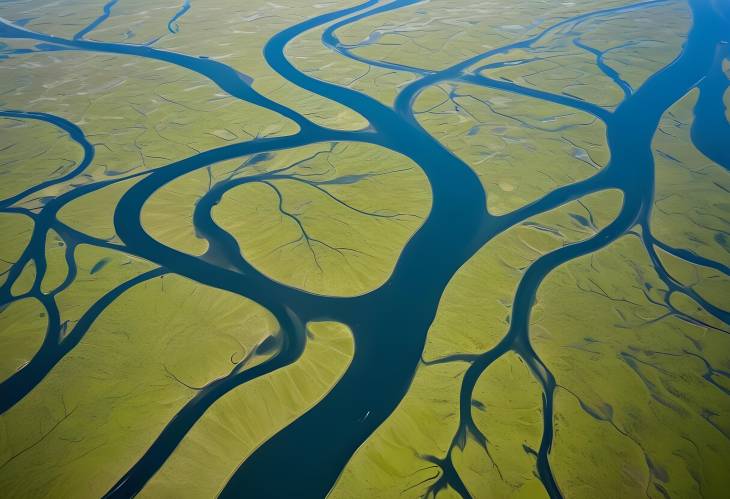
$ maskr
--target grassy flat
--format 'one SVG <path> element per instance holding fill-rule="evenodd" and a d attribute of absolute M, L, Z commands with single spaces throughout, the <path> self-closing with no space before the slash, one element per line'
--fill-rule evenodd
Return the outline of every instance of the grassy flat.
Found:
<path fill-rule="evenodd" d="M 392 152 L 373 146 L 355 143 L 315 145 L 275 154 L 271 160 L 256 165 L 261 181 L 244 184 L 228 191 L 213 211 L 213 219 L 222 228 L 235 237 L 245 258 L 261 271 L 274 279 L 315 293 L 331 295 L 354 295 L 363 293 L 381 284 L 390 274 L 404 245 L 423 221 L 430 206 L 430 191 L 425 177 L 410 160 Z M 291 169 L 266 178 L 266 172 L 274 172 L 293 165 Z"/>
<path fill-rule="evenodd" d="M 141 492 L 141 497 L 213 497 L 220 491 L 237 467 L 264 441 L 304 412 L 322 398 L 344 373 L 353 355 L 354 345 L 348 328 L 338 322 L 309 323 L 307 345 L 301 358 L 291 365 L 233 390 L 214 404 L 198 422 L 163 467 Z M 207 464 L 201 467 L 201 458 Z"/>
<path fill-rule="evenodd" d="M 113 303 L 95 322 L 82 341 L 43 381 L 34 391 L 0 418 L 0 488 L 10 495 L 57 496 L 77 495 L 82 490 L 84 495 L 101 496 L 139 456 L 174 415 L 196 392 L 188 386 L 201 386 L 229 372 L 232 358 L 243 358 L 268 336 L 277 333 L 276 322 L 265 310 L 239 297 L 170 275 L 135 286 Z"/>
<path fill-rule="evenodd" d="M 427 456 L 443 459 L 458 429 L 459 421 L 459 391 L 467 363 L 451 356 L 474 355 L 493 348 L 509 329 L 511 300 L 524 268 L 540 256 L 567 243 L 587 238 L 615 217 L 618 194 L 607 192 L 582 199 L 584 206 L 574 203 L 531 220 L 500 235 L 464 265 L 451 281 L 441 300 L 436 318 L 429 331 L 423 359 L 408 393 L 396 410 L 351 459 L 331 495 L 335 497 L 368 496 L 401 497 L 421 497 L 441 474 Z M 542 492 L 532 476 L 534 462 L 521 445 L 535 448 L 542 432 L 540 388 L 518 356 L 508 355 L 490 367 L 480 378 L 476 388 L 471 410 L 476 423 L 495 447 L 492 462 L 477 442 L 466 436 L 464 449 L 455 449 L 454 463 L 470 490 L 499 495 L 523 494 L 526 498 Z M 586 206 L 591 210 L 596 226 L 590 229 L 583 226 L 573 217 Z M 499 398 L 507 389 L 513 397 Z"/>
<path fill-rule="evenodd" d="M 712 369 L 727 369 L 728 334 L 686 321 L 697 313 L 695 308 L 689 317 L 648 300 L 661 297 L 667 290 L 653 271 L 636 236 L 627 236 L 595 255 L 579 259 L 558 270 L 546 280 L 538 297 L 538 305 L 533 320 L 541 325 L 534 336 L 536 350 L 552 371 L 559 385 L 555 416 L 556 438 L 551 460 L 558 480 L 567 496 L 613 497 L 617 489 L 627 496 L 641 495 L 647 489 L 653 495 L 663 490 L 671 496 L 721 495 L 728 458 L 727 432 L 730 428 L 726 413 L 727 378 Z"/>

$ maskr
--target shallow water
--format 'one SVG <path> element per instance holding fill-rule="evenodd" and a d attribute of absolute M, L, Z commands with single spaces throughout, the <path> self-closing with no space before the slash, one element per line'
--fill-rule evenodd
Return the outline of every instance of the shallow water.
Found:
<path fill-rule="evenodd" d="M 3 173 L 9 180 L 0 205 L 3 243 L 2 326 L 7 345 L 0 385 L 1 436 L 0 486 L 10 497 L 71 496 L 379 497 L 447 495 L 466 497 L 723 496 L 730 457 L 728 310 L 728 103 L 730 10 L 725 2 L 491 3 L 457 1 L 321 4 L 175 3 L 108 2 L 2 3 L 2 67 Z"/>

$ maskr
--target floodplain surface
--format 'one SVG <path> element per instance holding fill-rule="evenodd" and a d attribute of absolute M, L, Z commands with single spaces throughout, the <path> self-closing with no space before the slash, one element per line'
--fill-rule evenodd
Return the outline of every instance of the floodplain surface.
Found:
<path fill-rule="evenodd" d="M 0 498 L 229 498 L 726 498 L 730 485 L 730 9 L 727 0 L 465 0 L 269 1 L 198 0 L 5 0 L 0 3 Z"/>

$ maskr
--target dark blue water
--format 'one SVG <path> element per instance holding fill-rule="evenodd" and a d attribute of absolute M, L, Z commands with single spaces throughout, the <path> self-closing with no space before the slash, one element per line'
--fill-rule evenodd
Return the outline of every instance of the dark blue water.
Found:
<path fill-rule="evenodd" d="M 454 470 L 450 455 L 462 436 L 483 440 L 470 415 L 471 399 L 476 381 L 488 366 L 509 351 L 521 355 L 543 387 L 544 431 L 536 457 L 539 476 L 551 497 L 562 497 L 548 460 L 553 438 L 553 376 L 533 350 L 528 333 L 530 313 L 538 286 L 551 271 L 566 262 L 604 247 L 638 225 L 647 228 L 653 202 L 654 170 L 651 142 L 663 112 L 698 84 L 701 91 L 692 136 L 699 149 L 727 168 L 727 121 L 718 113 L 728 81 L 718 64 L 727 50 L 730 22 L 710 1 L 692 0 L 693 24 L 680 56 L 634 90 L 603 62 L 601 51 L 592 50 L 598 66 L 624 90 L 625 99 L 614 112 L 566 95 L 556 95 L 464 71 L 484 58 L 533 45 L 551 31 L 589 19 L 603 19 L 620 12 L 649 8 L 661 2 L 652 1 L 583 14 L 560 22 L 531 38 L 483 53 L 438 72 L 361 58 L 337 40 L 336 29 L 363 18 L 416 3 L 404 0 L 372 8 L 379 2 L 372 0 L 358 6 L 321 15 L 281 31 L 267 42 L 263 53 L 269 65 L 291 83 L 353 109 L 370 121 L 368 130 L 345 132 L 327 129 L 254 91 L 249 77 L 217 61 L 143 46 L 84 40 L 84 36 L 105 20 L 116 1 L 109 2 L 100 17 L 71 40 L 36 33 L 8 23 L 0 23 L 0 37 L 32 39 L 43 44 L 40 49 L 95 51 L 155 59 L 186 68 L 207 77 L 228 94 L 278 113 L 297 124 L 300 132 L 288 137 L 260 139 L 210 150 L 157 169 L 137 182 L 120 200 L 115 212 L 115 227 L 126 251 L 157 263 L 161 267 L 125 283 L 101 298 L 64 339 L 53 295 L 42 295 L 37 281 L 28 295 L 37 297 L 50 310 L 47 340 L 30 363 L 0 385 L 0 412 L 10 408 L 32 390 L 64 355 L 81 340 L 95 318 L 117 297 L 131 287 L 169 271 L 250 298 L 270 310 L 280 323 L 282 341 L 271 361 L 212 382 L 184 406 L 135 465 L 109 490 L 108 497 L 131 497 L 141 490 L 207 409 L 231 389 L 294 362 L 302 353 L 306 340 L 303 325 L 312 320 L 337 320 L 351 327 L 355 340 L 355 356 L 345 375 L 317 405 L 259 447 L 238 469 L 221 494 L 225 497 L 325 497 L 353 453 L 394 410 L 410 386 L 443 290 L 456 271 L 489 240 L 524 220 L 594 192 L 619 188 L 625 198 L 618 217 L 593 237 L 542 256 L 526 271 L 515 296 L 509 331 L 497 347 L 472 359 L 461 389 L 460 431 L 445 459 L 435 461 L 444 473 L 431 487 L 432 493 L 449 486 L 467 498 L 470 494 Z M 349 298 L 321 297 L 272 281 L 245 261 L 235 240 L 212 221 L 211 210 L 226 192 L 241 183 L 257 181 L 255 176 L 216 184 L 195 206 L 195 230 L 209 242 L 209 251 L 201 257 L 190 256 L 161 244 L 145 232 L 139 219 L 144 202 L 161 187 L 185 174 L 228 159 L 330 141 L 353 141 L 377 144 L 410 157 L 427 174 L 434 202 L 427 220 L 405 247 L 391 276 L 383 286 L 365 295 Z M 473 171 L 419 126 L 411 111 L 414 100 L 426 87 L 446 81 L 457 81 L 512 92 L 590 113 L 606 123 L 611 162 L 592 178 L 560 188 L 509 215 L 493 216 L 486 211 L 486 194 Z M 323 42 L 345 56 L 390 69 L 408 71 L 421 76 L 401 92 L 392 108 L 353 90 L 318 80 L 299 71 L 283 56 L 286 45 L 299 34 L 334 21 L 323 34 Z M 51 227 L 72 244 L 114 245 L 78 233 L 58 222 L 55 215 L 66 202 L 120 180 L 81 186 L 50 201 L 34 218 L 36 224 L 31 242 L 20 261 L 35 261 L 40 276 L 45 266 L 45 235 Z M 78 127 L 54 116 L 5 110 L 5 116 L 46 121 L 66 131 L 84 149 L 84 160 L 66 179 L 81 172 L 93 159 L 94 150 Z M 715 317 L 728 322 L 727 312 L 697 299 Z M 727 272 L 727 267 L 691 254 L 686 258 Z M 190 6 L 186 1 L 169 24 L 171 32 Z M 12 301 L 8 285 L 0 289 L 1 303 Z M 37 191 L 57 180 L 28 189 L 21 197 Z M 1 202 L 0 207 L 10 211 L 15 198 Z M 649 231 L 644 243 L 654 251 Z M 661 263 L 652 258 L 660 274 Z"/>

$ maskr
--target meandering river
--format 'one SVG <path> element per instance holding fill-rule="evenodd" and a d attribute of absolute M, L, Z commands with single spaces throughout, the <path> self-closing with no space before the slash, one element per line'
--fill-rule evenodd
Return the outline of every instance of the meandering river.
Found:
<path fill-rule="evenodd" d="M 32 41 L 39 50 L 94 52 L 142 58 L 185 68 L 210 80 L 224 93 L 279 114 L 299 126 L 293 135 L 253 139 L 204 151 L 148 171 L 97 182 L 83 183 L 47 201 L 40 210 L 30 212 L 17 203 L 51 186 L 79 177 L 95 159 L 95 148 L 81 126 L 56 115 L 12 109 L 0 109 L 0 117 L 46 122 L 64 132 L 83 150 L 83 161 L 61 177 L 36 184 L 0 202 L 2 212 L 28 214 L 34 220 L 33 236 L 0 289 L 0 302 L 7 305 L 18 299 L 10 290 L 27 262 L 34 262 L 39 276 L 45 271 L 45 235 L 53 228 L 71 248 L 83 244 L 115 249 L 117 243 L 96 239 L 59 222 L 57 212 L 71 201 L 126 179 L 139 179 L 120 199 L 114 211 L 114 227 L 126 252 L 154 263 L 159 268 L 138 276 L 98 299 L 68 335 L 64 332 L 52 294 L 42 293 L 38 281 L 27 294 L 45 304 L 50 325 L 41 347 L 28 363 L 0 384 L 0 411 L 6 412 L 28 395 L 81 340 L 95 319 L 125 291 L 168 272 L 251 299 L 274 314 L 282 332 L 274 357 L 252 368 L 237 370 L 208 384 L 183 406 L 136 462 L 108 491 L 107 497 L 132 497 L 141 491 L 211 406 L 232 390 L 295 362 L 307 346 L 306 324 L 315 321 L 337 321 L 351 328 L 356 352 L 344 375 L 319 402 L 261 445 L 238 468 L 221 492 L 221 497 L 326 497 L 352 456 L 396 409 L 411 385 L 445 288 L 460 268 L 494 238 L 533 217 L 597 192 L 619 190 L 624 198 L 616 218 L 588 238 L 544 254 L 525 269 L 512 302 L 509 328 L 496 346 L 470 359 L 460 389 L 459 432 L 480 438 L 471 416 L 474 387 L 487 368 L 511 351 L 523 359 L 543 390 L 543 431 L 539 448 L 535 449 L 536 471 L 549 497 L 564 497 L 549 459 L 554 437 L 555 376 L 533 348 L 530 332 L 531 314 L 540 284 L 558 267 L 608 246 L 637 228 L 657 271 L 678 292 L 687 294 L 715 319 L 729 325 L 730 313 L 670 277 L 657 256 L 650 223 L 655 200 L 655 163 L 652 142 L 663 114 L 692 89 L 700 87 L 691 136 L 697 148 L 727 170 L 727 122 L 721 101 L 729 83 L 721 65 L 728 56 L 730 25 L 726 3 L 691 0 L 692 24 L 680 54 L 633 90 L 602 58 L 603 52 L 594 49 L 598 69 L 625 91 L 624 99 L 612 110 L 575 97 L 527 87 L 517 82 L 493 78 L 472 69 L 492 58 L 529 50 L 549 35 L 573 39 L 581 24 L 654 7 L 662 1 L 648 1 L 581 13 L 546 26 L 527 38 L 481 52 L 438 71 L 369 58 L 340 42 L 337 32 L 349 25 L 418 3 L 411 0 L 396 0 L 383 5 L 377 0 L 321 14 L 282 30 L 266 42 L 262 55 L 275 72 L 296 86 L 355 111 L 370 123 L 364 130 L 344 131 L 328 128 L 254 90 L 251 79 L 223 61 L 183 54 L 151 45 L 95 41 L 88 37 L 109 17 L 117 1 L 105 5 L 103 14 L 72 38 L 49 35 L 3 18 L 0 28 L 1 39 Z M 174 180 L 229 159 L 329 142 L 373 144 L 412 159 L 427 177 L 432 197 L 430 213 L 402 250 L 390 277 L 378 288 L 354 297 L 321 296 L 271 279 L 243 256 L 237 240 L 214 221 L 213 210 L 226 194 L 237 186 L 262 180 L 254 175 L 217 183 L 196 203 L 193 219 L 196 233 L 208 242 L 208 250 L 197 257 L 165 245 L 144 229 L 142 208 L 153 195 Z M 585 113 L 604 123 L 611 161 L 592 176 L 557 188 L 537 200 L 502 216 L 488 212 L 487 194 L 476 171 L 421 126 L 414 112 L 414 102 L 425 90 L 441 83 L 465 84 L 511 93 Z M 288 44 L 302 35 L 325 26 L 322 42 L 339 54 L 373 66 L 413 75 L 400 91 L 392 107 L 351 88 L 318 79 L 302 71 L 286 56 Z M 443 476 L 429 489 L 434 493 L 447 486 L 466 498 L 472 495 L 455 468 L 451 452 L 460 445 L 456 436 L 445 456 L 435 462 Z M 728 265 L 661 242 L 665 250 L 693 263 L 728 273 Z M 185 2 L 167 25 L 173 35 L 195 2 Z M 75 264 L 70 256 L 68 283 L 74 279 Z"/>

